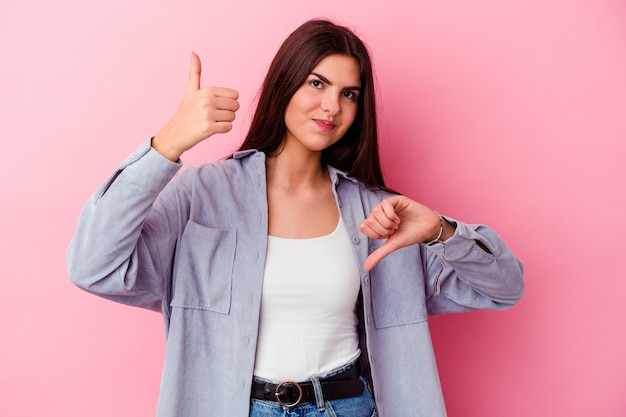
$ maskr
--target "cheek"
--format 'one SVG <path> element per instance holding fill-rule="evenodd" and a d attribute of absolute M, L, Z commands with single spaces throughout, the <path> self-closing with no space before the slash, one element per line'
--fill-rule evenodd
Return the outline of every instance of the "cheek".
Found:
<path fill-rule="evenodd" d="M 295 96 L 294 96 L 287 106 L 285 110 L 284 118 L 285 124 L 293 123 L 297 123 L 301 116 L 300 116 L 302 112 L 300 111 L 301 107 L 298 101 Z"/>
<path fill-rule="evenodd" d="M 304 113 L 312 112 L 313 111 L 317 111 L 320 106 L 320 99 L 318 95 L 312 94 L 302 94 L 298 99 L 298 105 L 300 110 Z"/>
<path fill-rule="evenodd" d="M 311 111 L 315 108 L 315 102 L 314 98 L 301 93 L 300 94 L 296 93 L 291 99 L 286 109 L 286 115 L 289 114 L 292 119 L 297 119 L 302 118 Z"/>
<path fill-rule="evenodd" d="M 358 107 L 356 104 L 347 107 L 344 112 L 344 122 L 349 126 L 353 123 L 356 118 L 358 111 Z"/>

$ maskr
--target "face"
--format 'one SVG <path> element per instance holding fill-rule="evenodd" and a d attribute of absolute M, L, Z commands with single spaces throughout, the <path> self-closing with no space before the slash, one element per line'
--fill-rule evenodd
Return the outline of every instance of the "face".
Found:
<path fill-rule="evenodd" d="M 285 111 L 285 122 L 287 129 L 283 150 L 290 148 L 299 148 L 310 151 L 319 152 L 340 140 L 353 122 L 357 114 L 359 97 L 361 93 L 360 70 L 358 62 L 352 57 L 340 55 L 329 55 L 323 59 L 314 67 L 304 83 L 293 95 Z"/>

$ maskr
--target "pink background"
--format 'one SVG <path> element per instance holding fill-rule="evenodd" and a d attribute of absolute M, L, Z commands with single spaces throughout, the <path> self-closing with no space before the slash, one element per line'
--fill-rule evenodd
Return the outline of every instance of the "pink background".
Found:
<path fill-rule="evenodd" d="M 68 281 L 63 258 L 82 204 L 118 163 L 144 139 L 154 134 L 174 112 L 185 88 L 190 50 L 196 50 L 203 59 L 203 83 L 238 88 L 242 105 L 234 131 L 199 146 L 184 157 L 187 166 L 218 159 L 237 146 L 250 119 L 252 103 L 271 58 L 286 35 L 308 18 L 324 16 L 355 27 L 371 48 L 380 89 L 382 157 L 391 186 L 432 207 L 467 222 L 483 222 L 496 229 L 526 265 L 527 293 L 518 306 L 506 312 L 480 312 L 432 318 L 433 336 L 450 417 L 626 416 L 626 275 L 624 271 L 626 118 L 626 4 L 620 0 L 525 0 L 313 1 L 175 1 L 133 0 L 82 1 L 2 0 L 0 7 L 0 137 L 3 157 L 0 166 L 0 267 L 2 306 L 0 317 L 0 416 L 153 416 L 156 406 L 164 346 L 161 318 L 156 314 L 111 303 L 81 292 Z"/>

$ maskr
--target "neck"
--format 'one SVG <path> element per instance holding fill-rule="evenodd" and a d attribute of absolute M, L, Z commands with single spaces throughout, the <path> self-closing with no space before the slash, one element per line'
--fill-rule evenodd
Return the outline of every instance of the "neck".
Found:
<path fill-rule="evenodd" d="M 278 185 L 285 188 L 292 189 L 309 188 L 318 186 L 322 183 L 328 181 L 328 173 L 326 167 L 322 166 L 321 159 L 321 152 L 304 154 L 295 154 L 284 149 L 275 155 L 268 157 L 266 162 L 267 178 L 268 184 Z"/>

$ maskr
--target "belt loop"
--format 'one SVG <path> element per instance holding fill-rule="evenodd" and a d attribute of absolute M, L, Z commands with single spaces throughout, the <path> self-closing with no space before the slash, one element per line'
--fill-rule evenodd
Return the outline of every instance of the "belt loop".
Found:
<path fill-rule="evenodd" d="M 312 377 L 311 380 L 314 390 L 316 402 L 317 410 L 322 413 L 325 409 L 325 402 L 319 378 L 317 377 Z"/>

